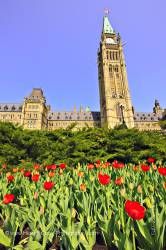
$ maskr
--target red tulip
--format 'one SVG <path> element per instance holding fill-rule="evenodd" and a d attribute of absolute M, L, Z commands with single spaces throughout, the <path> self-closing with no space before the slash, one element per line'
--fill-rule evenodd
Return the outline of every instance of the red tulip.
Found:
<path fill-rule="evenodd" d="M 80 190 L 85 192 L 86 190 L 86 186 L 83 182 L 80 186 Z"/>
<path fill-rule="evenodd" d="M 101 161 L 100 160 L 96 160 L 95 165 L 96 168 L 100 168 L 101 164 Z"/>
<path fill-rule="evenodd" d="M 149 157 L 147 160 L 148 163 L 154 163 L 155 161 L 156 160 L 152 157 Z"/>
<path fill-rule="evenodd" d="M 166 167 L 159 167 L 158 170 L 159 174 L 165 176 L 166 176 Z"/>
<path fill-rule="evenodd" d="M 49 177 L 54 177 L 55 176 L 55 172 L 51 171 L 48 173 Z"/>
<path fill-rule="evenodd" d="M 36 164 L 35 163 L 34 168 L 35 170 L 39 170 L 40 169 L 40 165 Z"/>
<path fill-rule="evenodd" d="M 140 170 L 139 169 L 139 167 L 137 166 L 133 166 L 133 170 L 136 171 Z"/>
<path fill-rule="evenodd" d="M 47 170 L 51 170 L 52 169 L 52 165 L 47 165 L 46 168 Z"/>
<path fill-rule="evenodd" d="M 94 168 L 94 164 L 89 163 L 87 166 L 88 170 L 90 170 Z"/>
<path fill-rule="evenodd" d="M 34 182 L 38 182 L 40 177 L 40 175 L 38 174 L 34 174 L 33 176 L 32 174 L 31 180 Z"/>
<path fill-rule="evenodd" d="M 121 185 L 124 183 L 123 177 L 120 177 L 115 180 L 115 184 L 120 186 Z"/>
<path fill-rule="evenodd" d="M 146 209 L 142 206 L 141 205 L 139 202 L 127 200 L 125 204 L 125 210 L 128 215 L 129 216 L 133 219 L 136 220 L 140 220 L 144 218 L 145 216 Z"/>
<path fill-rule="evenodd" d="M 105 162 L 104 164 L 108 167 L 109 165 L 110 167 L 110 162 Z"/>
<path fill-rule="evenodd" d="M 141 167 L 142 171 L 146 172 L 150 170 L 150 166 L 146 165 L 141 165 Z"/>
<path fill-rule="evenodd" d="M 24 177 L 31 177 L 31 172 L 29 171 L 25 171 L 24 173 Z"/>
<path fill-rule="evenodd" d="M 7 165 L 6 164 L 2 164 L 2 168 L 5 169 L 7 168 Z"/>
<path fill-rule="evenodd" d="M 13 194 L 6 194 L 3 199 L 3 203 L 5 204 L 12 203 L 14 201 L 15 197 Z"/>
<path fill-rule="evenodd" d="M 51 170 L 54 170 L 58 167 L 54 164 L 51 165 Z"/>
<path fill-rule="evenodd" d="M 11 175 L 7 176 L 7 178 L 8 182 L 12 182 L 14 180 L 14 176 L 12 175 Z"/>
<path fill-rule="evenodd" d="M 65 169 L 66 168 L 66 164 L 64 163 L 62 163 L 59 165 L 60 169 Z"/>
<path fill-rule="evenodd" d="M 54 187 L 54 183 L 49 181 L 47 182 L 48 181 L 44 182 L 44 189 L 46 190 L 50 190 Z"/>
<path fill-rule="evenodd" d="M 110 176 L 106 174 L 103 174 L 99 173 L 98 175 L 98 179 L 100 183 L 100 184 L 104 185 L 108 185 L 110 182 Z"/>
<path fill-rule="evenodd" d="M 124 163 L 118 162 L 116 159 L 112 164 L 112 165 L 114 168 L 118 168 L 119 169 L 124 167 Z"/>

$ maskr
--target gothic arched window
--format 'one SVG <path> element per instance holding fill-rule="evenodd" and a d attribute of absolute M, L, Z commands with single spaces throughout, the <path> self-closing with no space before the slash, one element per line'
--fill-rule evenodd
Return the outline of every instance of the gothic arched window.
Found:
<path fill-rule="evenodd" d="M 121 122 L 122 120 L 123 122 L 124 116 L 124 112 L 123 114 L 124 110 L 123 112 L 124 108 L 124 106 L 119 103 L 116 104 L 116 110 L 117 116 Z"/>
<path fill-rule="evenodd" d="M 118 65 L 115 65 L 115 69 L 114 67 L 115 72 L 119 73 L 117 72 L 119 72 L 119 68 Z"/>
<path fill-rule="evenodd" d="M 110 59 L 113 60 L 113 52 L 111 50 L 110 55 Z"/>
<path fill-rule="evenodd" d="M 113 66 L 111 65 L 109 65 L 109 72 L 112 73 L 113 71 Z"/>
<path fill-rule="evenodd" d="M 119 54 L 120 53 L 116 52 L 116 60 L 119 60 Z"/>
<path fill-rule="evenodd" d="M 106 52 L 107 58 L 108 61 L 109 59 L 109 51 Z"/>

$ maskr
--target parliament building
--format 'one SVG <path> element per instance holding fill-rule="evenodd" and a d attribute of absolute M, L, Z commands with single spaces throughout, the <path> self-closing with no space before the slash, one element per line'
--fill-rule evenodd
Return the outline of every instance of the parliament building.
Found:
<path fill-rule="evenodd" d="M 156 99 L 152 112 L 136 112 L 132 105 L 127 76 L 125 60 L 123 50 L 122 41 L 120 35 L 115 32 L 110 23 L 108 15 L 105 15 L 103 21 L 103 26 L 100 43 L 97 56 L 98 58 L 98 75 L 99 83 L 100 105 L 100 111 L 90 111 L 89 107 L 84 110 L 81 108 L 78 112 L 75 108 L 73 111 L 63 112 L 56 112 L 52 111 L 50 106 L 47 103 L 41 88 L 34 88 L 29 96 L 25 98 L 23 102 L 19 104 L 7 104 L 9 103 L 1 104 L 0 102 L 0 121 L 13 123 L 13 124 L 22 126 L 24 129 L 39 130 L 53 130 L 61 128 L 66 128 L 74 123 L 76 129 L 80 129 L 84 127 L 106 127 L 113 128 L 122 124 L 124 124 L 129 128 L 137 128 L 140 130 L 160 130 L 159 121 L 166 118 L 166 109 L 161 108 L 159 103 Z"/>

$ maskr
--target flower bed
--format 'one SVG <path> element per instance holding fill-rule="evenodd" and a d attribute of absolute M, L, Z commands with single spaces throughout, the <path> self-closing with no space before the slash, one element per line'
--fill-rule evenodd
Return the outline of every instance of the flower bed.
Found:
<path fill-rule="evenodd" d="M 152 157 L 147 160 L 137 165 L 129 164 L 124 164 L 117 161 L 110 163 L 103 163 L 99 161 L 85 165 L 78 164 L 75 168 L 71 168 L 64 163 L 57 165 L 40 166 L 36 164 L 22 162 L 21 166 L 10 168 L 3 164 L 1 168 L 0 189 L 0 244 L 8 249 L 13 249 L 17 250 L 26 249 L 64 249 L 68 250 L 81 249 L 90 250 L 94 248 L 95 244 L 105 245 L 109 249 L 164 249 L 166 241 L 166 167 L 162 167 L 161 162 L 156 162 Z"/>

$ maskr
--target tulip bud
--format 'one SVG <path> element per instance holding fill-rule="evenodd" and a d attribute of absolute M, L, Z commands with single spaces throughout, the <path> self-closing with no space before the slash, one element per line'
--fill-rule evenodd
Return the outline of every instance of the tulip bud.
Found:
<path fill-rule="evenodd" d="M 90 176 L 90 181 L 92 181 L 92 183 L 95 179 L 95 177 L 94 176 Z"/>
<path fill-rule="evenodd" d="M 71 215 L 72 218 L 75 218 L 76 216 L 77 211 L 76 210 L 75 208 L 72 208 Z"/>
<path fill-rule="evenodd" d="M 50 178 L 55 176 L 55 173 L 51 171 L 50 171 L 48 175 L 49 175 Z"/>
<path fill-rule="evenodd" d="M 137 190 L 138 193 L 142 193 L 142 186 L 140 185 L 138 185 Z"/>
<path fill-rule="evenodd" d="M 21 170 L 20 168 L 20 172 L 23 174 L 25 170 L 23 167 Z"/>
<path fill-rule="evenodd" d="M 6 177 L 9 177 L 11 174 L 11 172 L 7 172 L 6 175 Z"/>
<path fill-rule="evenodd" d="M 88 215 L 87 220 L 87 224 L 90 225 L 91 225 L 90 215 L 89 217 Z"/>
<path fill-rule="evenodd" d="M 86 191 L 86 186 L 83 182 L 80 186 L 80 190 L 84 192 Z"/>
<path fill-rule="evenodd" d="M 85 241 L 86 243 L 86 239 L 83 233 L 81 233 L 80 236 L 80 240 Z"/>
<path fill-rule="evenodd" d="M 150 185 L 149 186 L 149 190 L 150 192 L 154 192 L 154 186 Z"/>
<path fill-rule="evenodd" d="M 20 205 L 23 206 L 24 206 L 24 198 L 20 198 Z"/>
<path fill-rule="evenodd" d="M 70 178 L 69 183 L 69 185 L 73 185 L 74 182 L 72 178 Z"/>
<path fill-rule="evenodd" d="M 133 183 L 129 183 L 129 189 L 133 190 L 134 188 L 134 184 Z"/>
<path fill-rule="evenodd" d="M 5 169 L 6 169 L 7 165 L 6 164 L 2 164 L 2 168 Z"/>
<path fill-rule="evenodd" d="M 84 172 L 80 172 L 82 171 L 78 172 L 78 176 L 81 177 L 85 176 L 84 175 Z"/>
<path fill-rule="evenodd" d="M 149 197 L 146 197 L 144 201 L 145 201 L 146 205 L 148 208 L 152 208 L 152 203 Z"/>
<path fill-rule="evenodd" d="M 127 177 L 130 177 L 130 173 L 128 171 L 126 174 Z"/>
<path fill-rule="evenodd" d="M 18 168 L 13 168 L 13 172 L 15 173 L 18 172 Z"/>
<path fill-rule="evenodd" d="M 34 194 L 34 199 L 36 200 L 38 197 L 38 193 L 36 191 Z"/>
<path fill-rule="evenodd" d="M 153 169 L 156 170 L 157 170 L 157 166 L 156 165 L 152 165 Z"/>
<path fill-rule="evenodd" d="M 133 166 L 133 170 L 136 171 L 140 170 L 139 169 L 139 167 L 137 166 Z"/>
<path fill-rule="evenodd" d="M 59 171 L 59 175 L 62 175 L 63 173 L 63 169 L 60 169 Z"/>
<path fill-rule="evenodd" d="M 122 197 L 125 197 L 126 191 L 126 189 L 124 188 L 120 190 L 120 193 Z"/>
<path fill-rule="evenodd" d="M 40 209 L 40 213 L 41 215 L 44 214 L 44 207 L 41 206 Z"/>

